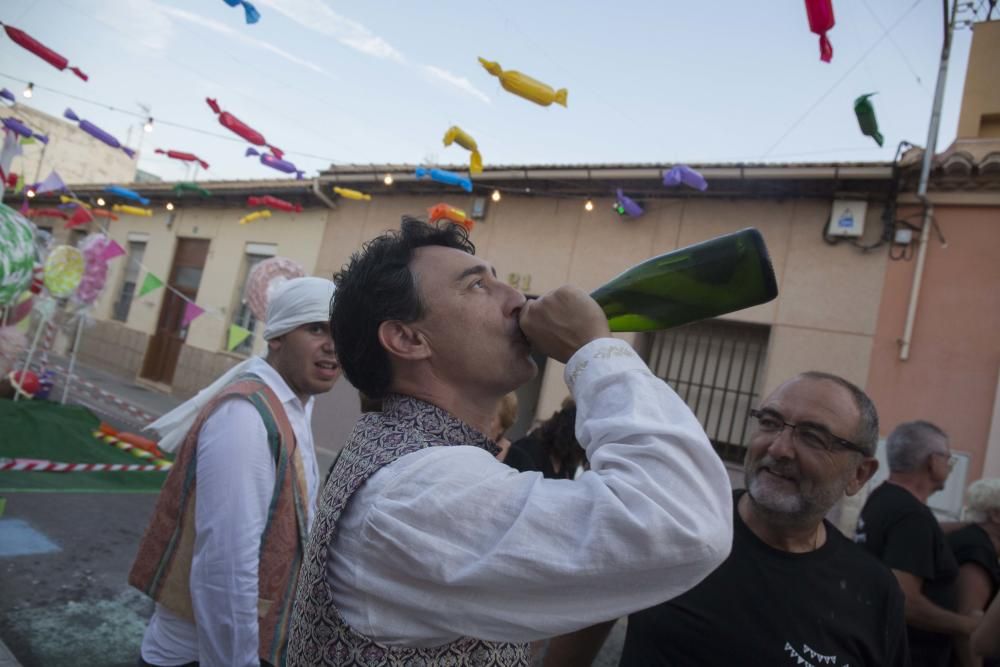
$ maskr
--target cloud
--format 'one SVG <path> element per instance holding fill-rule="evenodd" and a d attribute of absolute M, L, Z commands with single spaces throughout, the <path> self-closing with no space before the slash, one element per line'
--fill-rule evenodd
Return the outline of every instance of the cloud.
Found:
<path fill-rule="evenodd" d="M 484 93 L 477 88 L 467 79 L 443 69 L 432 65 L 423 65 L 422 70 L 427 74 L 436 79 L 452 86 L 479 99 L 487 104 L 491 104 L 490 98 Z"/>
<path fill-rule="evenodd" d="M 131 36 L 131 39 L 125 43 L 130 48 L 140 51 L 146 49 L 156 52 L 165 52 L 172 40 L 174 33 L 172 21 L 156 11 L 149 11 L 149 5 L 143 0 L 117 0 L 106 2 L 96 8 L 94 19 L 118 32 Z"/>
<path fill-rule="evenodd" d="M 198 25 L 202 27 L 235 39 L 247 45 L 270 52 L 292 63 L 311 70 L 321 74 L 326 74 L 325 70 L 314 63 L 296 56 L 270 43 L 251 37 L 227 24 L 196 14 L 179 9 L 157 5 L 159 12 L 167 16 Z"/>
<path fill-rule="evenodd" d="M 258 0 L 258 5 L 271 8 L 309 29 L 332 37 L 342 44 L 367 55 L 404 64 L 406 60 L 402 53 L 380 37 L 374 34 L 366 27 L 333 11 L 330 7 L 320 0 Z"/>

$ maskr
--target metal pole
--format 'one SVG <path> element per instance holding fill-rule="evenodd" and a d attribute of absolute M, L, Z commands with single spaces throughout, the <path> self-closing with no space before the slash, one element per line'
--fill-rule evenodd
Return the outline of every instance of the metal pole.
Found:
<path fill-rule="evenodd" d="M 917 197 L 924 206 L 923 219 L 914 273 L 903 336 L 900 341 L 899 360 L 906 361 L 909 357 L 911 344 L 928 244 L 933 217 L 933 208 L 927 199 L 927 194 L 930 172 L 936 147 L 952 40 L 957 10 L 958 0 L 953 0 L 950 17 L 946 14 L 946 26 L 937 79 L 927 140 L 923 155 Z M 944 8 L 947 13 L 947 0 L 944 0 Z"/>
<path fill-rule="evenodd" d="M 62 406 L 66 404 L 69 389 L 72 382 L 73 373 L 77 357 L 79 344 L 83 325 L 83 314 L 78 314 L 78 320 L 75 337 L 72 349 L 69 366 L 65 378 L 63 395 L 61 401 Z"/>

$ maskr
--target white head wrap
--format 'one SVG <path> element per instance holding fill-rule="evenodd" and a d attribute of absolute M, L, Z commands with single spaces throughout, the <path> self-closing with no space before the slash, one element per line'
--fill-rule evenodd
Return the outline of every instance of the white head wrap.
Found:
<path fill-rule="evenodd" d="M 290 279 L 279 287 L 270 298 L 267 307 L 267 316 L 263 336 L 266 341 L 277 338 L 305 324 L 329 321 L 331 304 L 335 291 L 334 283 L 327 279 L 312 277 Z M 201 410 L 226 386 L 247 369 L 251 362 L 250 358 L 232 368 L 195 396 L 148 425 L 145 429 L 156 431 L 162 437 L 157 446 L 163 451 L 172 452 L 178 448 Z"/>

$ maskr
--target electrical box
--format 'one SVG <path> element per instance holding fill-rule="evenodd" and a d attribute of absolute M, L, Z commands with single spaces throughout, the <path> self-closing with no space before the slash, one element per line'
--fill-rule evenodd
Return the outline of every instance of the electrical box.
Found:
<path fill-rule="evenodd" d="M 913 231 L 908 228 L 895 229 L 894 236 L 894 243 L 900 245 L 910 245 L 913 241 Z"/>
<path fill-rule="evenodd" d="M 834 237 L 862 237 L 864 230 L 864 225 L 867 209 L 867 202 L 863 200 L 834 200 L 829 223 L 827 229 L 827 236 Z"/>

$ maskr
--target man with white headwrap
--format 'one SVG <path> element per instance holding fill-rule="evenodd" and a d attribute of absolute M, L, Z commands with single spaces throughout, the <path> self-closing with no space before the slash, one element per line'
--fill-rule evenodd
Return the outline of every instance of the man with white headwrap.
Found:
<path fill-rule="evenodd" d="M 141 647 L 141 665 L 283 665 L 287 639 L 287 625 L 301 560 L 320 482 L 310 424 L 314 401 L 312 397 L 330 390 L 341 374 L 329 328 L 329 311 L 335 288 L 331 280 L 299 277 L 280 286 L 268 303 L 264 335 L 268 348 L 266 358 L 254 357 L 242 362 L 187 402 L 149 426 L 162 435 L 161 446 L 169 451 L 179 449 L 130 573 L 129 582 L 158 602 Z"/>

